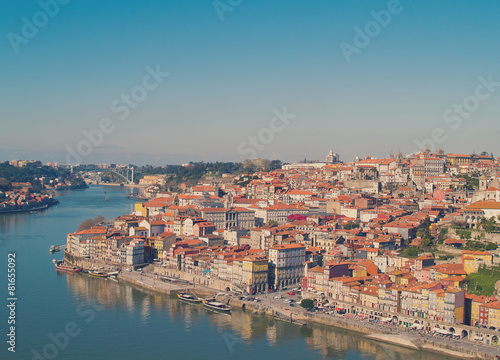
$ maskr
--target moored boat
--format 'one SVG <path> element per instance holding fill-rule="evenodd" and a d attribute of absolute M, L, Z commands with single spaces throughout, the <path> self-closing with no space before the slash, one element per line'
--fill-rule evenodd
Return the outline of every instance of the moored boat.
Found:
<path fill-rule="evenodd" d="M 97 270 L 89 270 L 88 273 L 91 276 L 99 278 L 105 278 L 109 275 L 105 273 L 105 272 Z"/>
<path fill-rule="evenodd" d="M 205 299 L 201 301 L 203 301 L 204 307 L 210 310 L 218 311 L 226 313 L 228 313 L 231 311 L 232 307 L 226 304 L 219 302 L 215 301 L 215 299 Z"/>
<path fill-rule="evenodd" d="M 81 272 L 83 268 L 79 267 L 66 264 L 63 260 L 59 260 L 59 261 L 54 259 L 53 262 L 57 270 L 69 272 Z"/>
<path fill-rule="evenodd" d="M 183 301 L 191 303 L 199 303 L 202 301 L 196 296 L 191 294 L 185 293 L 179 293 L 177 295 L 180 301 Z"/>

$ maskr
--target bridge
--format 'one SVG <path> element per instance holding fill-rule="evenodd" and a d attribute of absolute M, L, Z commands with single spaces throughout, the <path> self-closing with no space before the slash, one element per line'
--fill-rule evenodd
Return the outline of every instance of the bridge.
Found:
<path fill-rule="evenodd" d="M 90 173 L 106 172 L 110 172 L 125 180 L 128 184 L 134 184 L 134 168 L 130 166 L 126 167 L 125 167 L 113 169 L 97 169 L 87 170 L 81 174 L 86 175 Z"/>

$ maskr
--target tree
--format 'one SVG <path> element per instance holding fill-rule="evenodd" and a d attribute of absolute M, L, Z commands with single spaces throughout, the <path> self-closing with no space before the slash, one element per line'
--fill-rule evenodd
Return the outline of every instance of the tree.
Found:
<path fill-rule="evenodd" d="M 313 307 L 314 305 L 314 301 L 311 299 L 303 299 L 300 304 L 300 306 L 306 309 L 309 309 Z"/>
<path fill-rule="evenodd" d="M 423 237 L 421 242 L 421 246 L 423 247 L 427 247 L 429 246 L 431 242 L 430 238 L 426 237 Z"/>
<path fill-rule="evenodd" d="M 498 246 L 494 243 L 490 243 L 492 242 L 488 243 L 485 247 L 485 250 L 489 251 L 492 250 L 496 250 Z"/>
<path fill-rule="evenodd" d="M 419 253 L 420 252 L 418 248 L 414 246 L 409 246 L 403 250 L 402 255 L 408 257 L 417 257 Z"/>
<path fill-rule="evenodd" d="M 105 219 L 104 216 L 100 215 L 93 219 L 88 219 L 84 221 L 79 225 L 78 230 L 79 231 L 86 230 L 91 228 L 96 225 L 100 223 Z"/>
<path fill-rule="evenodd" d="M 359 228 L 359 223 L 351 222 L 347 224 L 344 227 L 344 229 L 349 230 L 351 230 L 355 228 Z"/>
<path fill-rule="evenodd" d="M 447 234 L 448 234 L 448 228 L 442 228 L 440 231 L 437 239 L 439 244 L 441 244 L 443 243 L 445 239 Z"/>

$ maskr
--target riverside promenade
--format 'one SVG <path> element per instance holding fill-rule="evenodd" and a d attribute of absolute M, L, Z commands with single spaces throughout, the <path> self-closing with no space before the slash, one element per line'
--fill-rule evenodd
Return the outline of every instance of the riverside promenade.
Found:
<path fill-rule="evenodd" d="M 312 322 L 332 326 L 362 333 L 367 338 L 416 350 L 422 350 L 445 354 L 452 357 L 463 359 L 475 359 L 496 360 L 500 352 L 496 346 L 479 345 L 463 339 L 459 340 L 434 337 L 430 335 L 409 331 L 399 327 L 372 323 L 357 318 L 309 312 L 299 306 L 292 306 L 283 303 L 283 299 L 273 299 L 278 293 L 287 296 L 285 291 L 281 292 L 254 296 L 259 302 L 239 300 L 237 296 L 227 294 L 218 300 L 229 300 L 229 304 L 234 307 L 238 307 L 256 314 L 265 314 L 272 317 L 278 317 L 283 320 L 290 319 L 290 322 Z M 155 274 L 153 266 L 148 266 L 141 272 L 135 271 L 119 273 L 118 279 L 152 291 L 167 294 L 175 294 L 184 291 L 188 291 L 202 297 L 214 296 L 221 290 L 175 278 L 166 279 Z"/>

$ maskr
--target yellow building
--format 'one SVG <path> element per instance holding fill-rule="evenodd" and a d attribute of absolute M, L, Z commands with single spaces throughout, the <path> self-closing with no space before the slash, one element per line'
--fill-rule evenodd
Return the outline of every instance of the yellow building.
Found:
<path fill-rule="evenodd" d="M 401 285 L 401 280 L 405 274 L 406 275 L 410 273 L 409 272 L 405 270 L 398 270 L 388 273 L 390 280 L 398 285 Z"/>
<path fill-rule="evenodd" d="M 245 287 L 249 293 L 253 293 L 257 292 L 266 291 L 268 282 L 268 260 L 267 256 L 259 255 L 248 255 L 243 259 L 242 264 L 242 282 Z"/>
<path fill-rule="evenodd" d="M 146 217 L 148 216 L 148 209 L 142 204 L 144 203 L 136 202 L 135 205 L 134 210 L 136 215 Z"/>
<path fill-rule="evenodd" d="M 470 323 L 473 327 L 476 323 L 480 323 L 480 317 L 479 315 L 480 311 L 480 307 L 490 302 L 495 302 L 496 298 L 492 296 L 492 297 L 481 296 L 473 294 L 468 294 L 467 297 L 471 302 L 471 318 Z"/>
<path fill-rule="evenodd" d="M 487 251 L 482 252 L 480 251 L 462 251 L 462 263 L 467 274 L 477 272 L 480 267 L 484 265 L 484 266 L 488 267 L 492 265 L 492 261 L 493 257 L 491 253 Z"/>
<path fill-rule="evenodd" d="M 485 308 L 488 308 L 488 326 L 500 327 L 500 302 L 496 301 L 492 301 L 487 303 L 483 305 Z"/>

